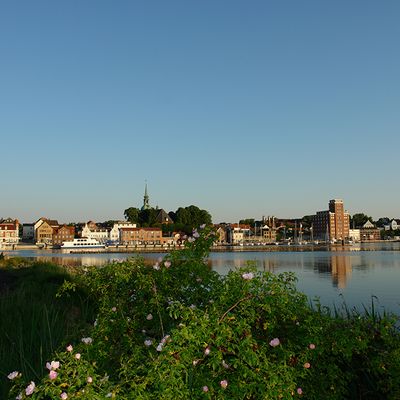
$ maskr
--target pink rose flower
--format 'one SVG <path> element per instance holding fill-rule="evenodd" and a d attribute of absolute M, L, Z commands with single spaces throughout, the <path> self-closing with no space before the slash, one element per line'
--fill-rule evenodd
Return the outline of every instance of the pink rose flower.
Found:
<path fill-rule="evenodd" d="M 146 319 L 150 321 L 151 320 L 153 319 L 153 315 L 151 313 L 147 315 L 146 318 Z"/>
<path fill-rule="evenodd" d="M 67 393 L 66 392 L 62 392 L 60 396 L 60 397 L 62 400 L 66 400 L 68 397 Z"/>
<path fill-rule="evenodd" d="M 93 381 L 93 379 L 90 375 L 87 379 L 87 383 L 92 383 Z"/>
<path fill-rule="evenodd" d="M 208 386 L 203 386 L 202 389 L 203 392 L 208 392 L 209 390 Z"/>
<path fill-rule="evenodd" d="M 46 362 L 46 368 L 50 370 L 55 370 L 59 368 L 60 364 L 58 361 L 51 361 L 51 363 Z"/>
<path fill-rule="evenodd" d="M 27 386 L 25 390 L 26 396 L 30 396 L 34 391 L 35 387 L 35 384 L 32 380 L 28 386 Z"/>
<path fill-rule="evenodd" d="M 171 266 L 171 262 L 169 261 L 165 261 L 164 264 L 165 267 L 168 268 Z"/>
<path fill-rule="evenodd" d="M 309 369 L 311 366 L 309 362 L 307 362 L 304 364 L 304 368 Z"/>
<path fill-rule="evenodd" d="M 300 387 L 298 388 L 297 389 L 297 393 L 300 395 L 302 395 L 303 392 L 301 387 Z"/>
<path fill-rule="evenodd" d="M 248 273 L 246 273 L 242 274 L 242 278 L 245 280 L 250 280 L 254 278 L 254 274 L 250 272 Z"/>
<path fill-rule="evenodd" d="M 51 380 L 55 380 L 57 378 L 58 374 L 56 371 L 52 370 L 51 370 L 49 374 L 50 381 Z"/>
<path fill-rule="evenodd" d="M 220 386 L 224 389 L 226 389 L 228 385 L 228 381 L 227 380 L 224 380 L 220 381 Z"/>
<path fill-rule="evenodd" d="M 211 350 L 208 346 L 204 351 L 204 355 L 209 355 L 211 351 Z"/>
<path fill-rule="evenodd" d="M 68 352 L 72 352 L 73 350 L 73 349 L 72 345 L 68 345 L 66 348 L 66 349 Z"/>
<path fill-rule="evenodd" d="M 269 342 L 269 344 L 271 347 L 275 347 L 279 345 L 280 345 L 280 341 L 279 338 L 275 338 Z"/>
<path fill-rule="evenodd" d="M 19 376 L 19 372 L 17 371 L 13 371 L 15 372 L 12 372 L 9 374 L 7 376 L 8 379 L 12 380 L 18 377 Z"/>
<path fill-rule="evenodd" d="M 80 353 L 76 353 L 75 356 L 75 357 L 78 361 L 79 359 L 80 361 L 81 355 Z"/>
<path fill-rule="evenodd" d="M 309 346 L 310 349 L 313 350 L 316 348 L 315 344 L 311 343 Z"/>

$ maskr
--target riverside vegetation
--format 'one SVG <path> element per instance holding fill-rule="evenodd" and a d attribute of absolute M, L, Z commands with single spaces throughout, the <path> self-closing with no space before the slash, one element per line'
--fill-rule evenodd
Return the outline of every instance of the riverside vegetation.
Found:
<path fill-rule="evenodd" d="M 252 266 L 221 276 L 210 270 L 206 258 L 213 239 L 213 232 L 205 228 L 193 231 L 185 249 L 171 253 L 152 266 L 145 265 L 144 260 L 139 258 L 98 268 L 77 269 L 71 274 L 50 265 L 33 265 L 21 271 L 30 276 L 29 285 L 22 282 L 2 294 L 1 303 L 1 368 L 4 377 L 12 386 L 7 396 L 12 399 L 211 399 L 400 399 L 400 339 L 396 317 L 388 314 L 378 315 L 371 309 L 363 313 L 353 310 L 340 314 L 320 306 L 317 302 L 311 307 L 305 295 L 295 290 L 296 278 L 292 273 L 274 274 L 257 272 Z M 35 278 L 38 291 L 32 291 L 30 287 Z M 9 266 L 7 272 L 16 274 L 17 270 Z M 39 312 L 39 306 L 47 311 Z"/>

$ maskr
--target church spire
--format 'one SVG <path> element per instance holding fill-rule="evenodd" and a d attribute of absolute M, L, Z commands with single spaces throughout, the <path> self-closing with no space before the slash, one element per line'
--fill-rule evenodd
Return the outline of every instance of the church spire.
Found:
<path fill-rule="evenodd" d="M 143 205 L 141 209 L 144 210 L 146 210 L 151 208 L 149 203 L 149 199 L 147 185 L 147 180 L 145 184 L 145 189 Z"/>

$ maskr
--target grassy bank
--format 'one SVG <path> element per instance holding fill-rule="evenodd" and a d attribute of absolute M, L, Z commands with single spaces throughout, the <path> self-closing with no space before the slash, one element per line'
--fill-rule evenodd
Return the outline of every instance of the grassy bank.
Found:
<path fill-rule="evenodd" d="M 87 294 L 83 290 L 78 290 L 69 297 L 57 297 L 57 293 L 64 280 L 72 280 L 71 275 L 64 269 L 54 265 L 43 263 L 30 263 L 22 259 L 0 260 L 0 386 L 0 399 L 8 398 L 7 394 L 10 387 L 10 382 L 6 377 L 9 372 L 15 370 L 21 371 L 28 380 L 39 380 L 43 375 L 44 371 L 43 367 L 54 351 L 79 333 L 89 323 L 93 321 L 93 307 L 88 300 Z"/>

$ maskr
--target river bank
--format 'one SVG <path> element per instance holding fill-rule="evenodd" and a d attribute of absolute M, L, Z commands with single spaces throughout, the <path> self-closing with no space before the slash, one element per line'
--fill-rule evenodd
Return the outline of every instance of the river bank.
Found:
<path fill-rule="evenodd" d="M 356 251 L 361 249 L 366 250 L 374 250 L 373 244 L 383 244 L 398 243 L 398 240 L 381 240 L 379 241 L 360 242 L 349 244 L 331 244 L 321 243 L 317 244 L 313 243 L 308 244 L 254 244 L 232 245 L 216 245 L 211 248 L 211 252 L 269 252 L 306 251 Z M 10 255 L 14 252 L 18 252 L 24 250 L 30 250 L 47 252 L 49 251 L 60 252 L 64 254 L 84 254 L 103 253 L 107 254 L 128 253 L 168 253 L 174 250 L 184 249 L 183 245 L 170 246 L 154 245 L 146 245 L 142 246 L 138 245 L 132 246 L 125 245 L 109 246 L 102 249 L 96 248 L 97 249 L 62 250 L 57 247 L 50 245 L 39 247 L 35 244 L 22 242 L 14 245 L 5 247 L 0 249 L 5 255 Z"/>

